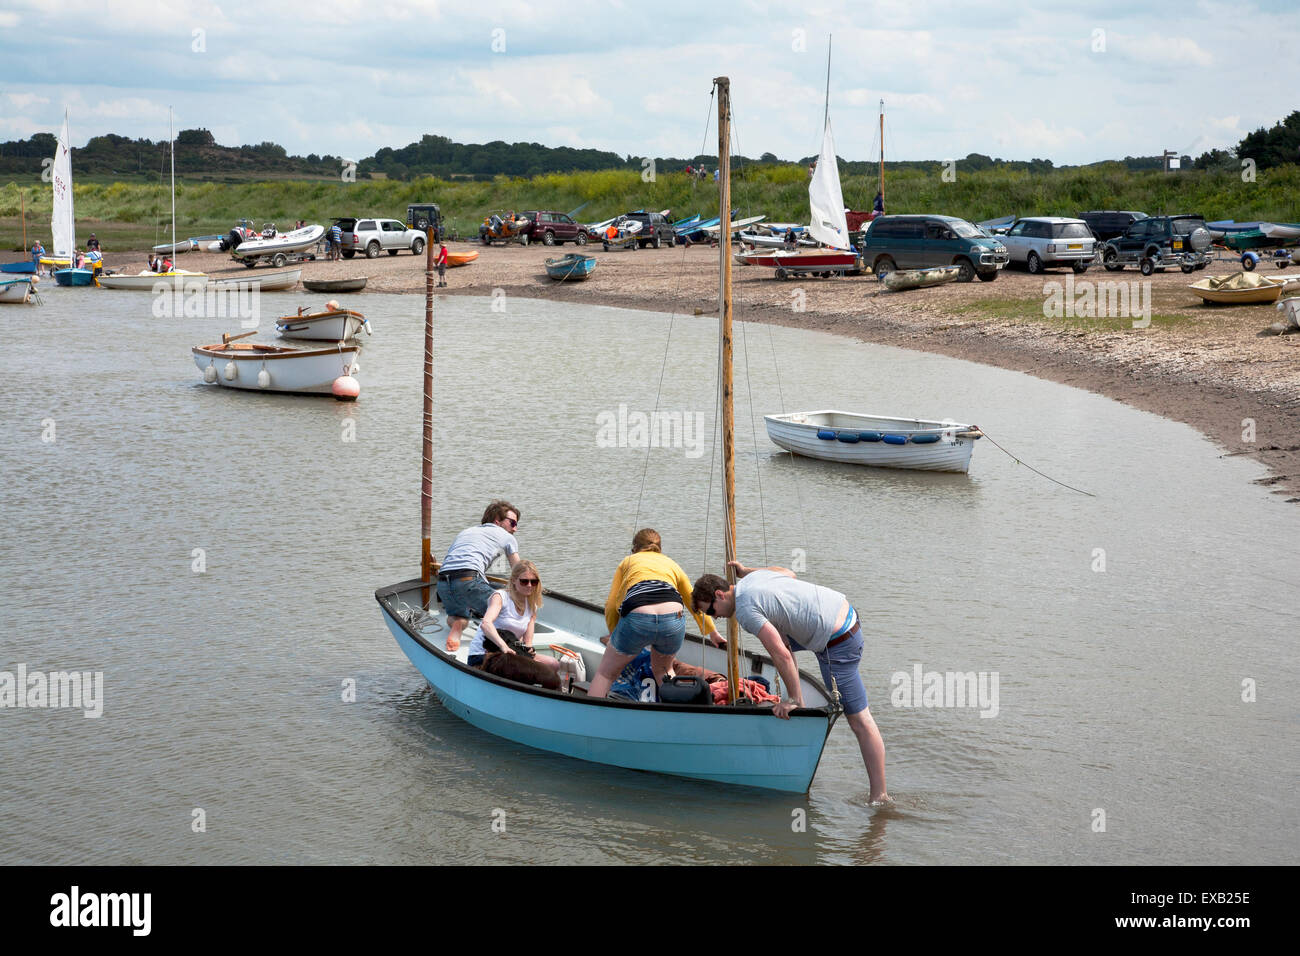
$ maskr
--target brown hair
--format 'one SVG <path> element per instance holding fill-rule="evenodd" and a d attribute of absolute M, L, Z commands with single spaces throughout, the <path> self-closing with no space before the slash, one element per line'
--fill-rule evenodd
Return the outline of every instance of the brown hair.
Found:
<path fill-rule="evenodd" d="M 522 514 L 515 506 L 504 500 L 495 500 L 488 505 L 483 514 L 481 524 L 494 523 L 505 518 L 512 511 L 518 519 L 522 519 Z"/>
<path fill-rule="evenodd" d="M 519 597 L 523 596 L 530 610 L 535 614 L 539 611 L 543 604 L 542 587 L 540 580 L 540 575 L 534 563 L 524 558 L 514 566 L 511 571 L 509 593 L 517 609 L 521 610 Z M 515 587 L 516 581 L 526 572 L 531 572 L 532 576 L 538 579 L 538 584 L 534 586 L 530 595 L 520 595 Z"/>
<path fill-rule="evenodd" d="M 661 537 L 654 529 L 644 528 L 637 532 L 633 539 L 632 548 L 633 553 L 644 551 L 649 551 L 661 553 Z"/>
<path fill-rule="evenodd" d="M 708 606 L 713 602 L 717 591 L 727 591 L 731 586 L 725 578 L 715 574 L 705 574 L 698 578 L 694 585 L 692 593 L 693 610 L 701 605 Z"/>

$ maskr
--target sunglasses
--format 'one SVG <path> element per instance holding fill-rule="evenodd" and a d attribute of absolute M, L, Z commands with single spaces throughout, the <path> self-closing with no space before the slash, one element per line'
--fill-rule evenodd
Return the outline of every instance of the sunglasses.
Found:
<path fill-rule="evenodd" d="M 711 617 L 714 616 L 714 606 L 716 601 L 716 597 L 710 601 L 703 612 L 706 615 Z"/>
<path fill-rule="evenodd" d="M 503 519 L 509 524 L 512 529 L 517 528 L 519 520 L 507 517 L 508 518 Z"/>
<path fill-rule="evenodd" d="M 517 583 L 521 585 L 531 586 L 535 586 L 540 583 L 539 579 L 533 578 L 520 578 Z"/>

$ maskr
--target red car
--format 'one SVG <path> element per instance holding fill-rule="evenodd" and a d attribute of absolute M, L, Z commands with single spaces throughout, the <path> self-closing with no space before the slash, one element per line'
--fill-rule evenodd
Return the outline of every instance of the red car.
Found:
<path fill-rule="evenodd" d="M 529 221 L 527 229 L 530 241 L 539 242 L 548 246 L 570 242 L 582 245 L 587 242 L 587 235 L 584 229 L 565 213 L 553 211 L 525 211 L 518 216 Z"/>

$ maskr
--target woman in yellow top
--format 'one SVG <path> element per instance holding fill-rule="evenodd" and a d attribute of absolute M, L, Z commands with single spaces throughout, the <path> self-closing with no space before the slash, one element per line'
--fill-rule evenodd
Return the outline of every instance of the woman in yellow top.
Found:
<path fill-rule="evenodd" d="M 623 560 L 616 571 L 606 604 L 606 620 L 610 630 L 609 640 L 597 673 L 591 682 L 588 697 L 605 698 L 612 683 L 632 659 L 645 647 L 650 647 L 652 668 L 657 685 L 661 683 L 684 640 L 686 607 L 692 608 L 692 583 L 676 562 L 661 553 L 661 538 L 655 530 L 646 528 L 638 531 L 633 540 L 632 554 Z M 711 617 L 691 611 L 702 631 L 717 647 L 723 643 Z"/>

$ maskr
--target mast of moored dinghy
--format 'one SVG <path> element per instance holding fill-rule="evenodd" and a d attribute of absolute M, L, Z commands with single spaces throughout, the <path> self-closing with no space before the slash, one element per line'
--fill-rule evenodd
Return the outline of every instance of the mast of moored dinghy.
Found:
<path fill-rule="evenodd" d="M 175 217 L 175 166 L 174 162 L 175 144 L 173 129 L 173 120 L 172 109 L 169 105 L 169 141 L 171 156 L 171 226 L 172 252 L 170 258 L 173 263 L 173 267 L 171 271 L 175 271 L 176 244 Z"/>
<path fill-rule="evenodd" d="M 884 170 L 883 147 L 883 141 L 884 133 L 883 129 L 884 113 L 883 97 L 879 104 L 879 128 L 880 142 L 879 165 L 879 194 L 881 198 L 882 206 L 882 212 L 884 203 L 883 190 L 883 178 Z"/>
<path fill-rule="evenodd" d="M 423 400 L 421 510 L 422 545 L 421 560 L 421 580 L 427 582 L 433 580 L 434 566 L 431 551 L 433 416 L 433 323 L 434 301 L 434 271 L 433 228 L 431 222 L 426 231 L 426 279 L 423 381 Z M 422 594 L 424 608 L 429 606 L 429 589 L 425 588 Z"/>
<path fill-rule="evenodd" d="M 729 77 L 719 77 L 714 80 L 718 91 L 719 178 L 720 197 L 719 201 L 720 295 L 719 314 L 721 326 L 721 368 L 723 451 L 723 469 L 725 528 L 724 533 L 726 562 L 736 558 L 734 422 L 734 409 L 731 281 L 732 277 L 730 199 L 729 128 L 730 113 L 729 92 Z M 734 704 L 737 700 L 739 672 L 739 627 L 733 614 L 728 620 L 728 704 Z M 735 571 L 728 565 L 726 573 L 728 583 L 735 584 Z"/>

